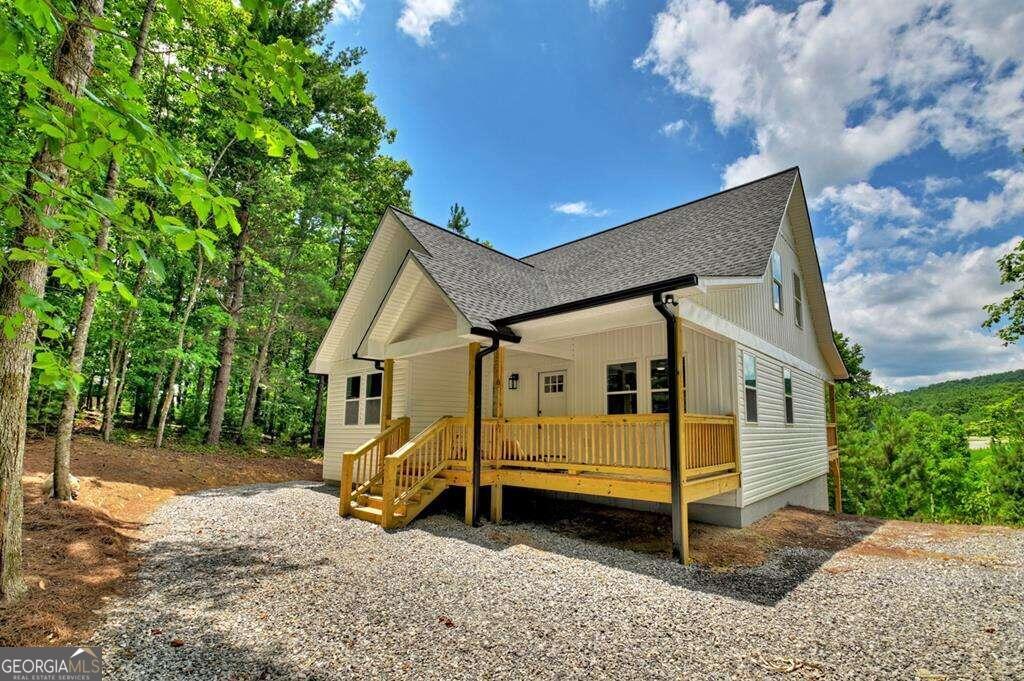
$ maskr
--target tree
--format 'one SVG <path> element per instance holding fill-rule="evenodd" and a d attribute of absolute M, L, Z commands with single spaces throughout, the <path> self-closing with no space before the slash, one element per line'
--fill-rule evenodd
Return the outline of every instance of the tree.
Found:
<path fill-rule="evenodd" d="M 465 208 L 456 202 L 450 208 L 450 214 L 447 226 L 450 230 L 463 236 L 469 236 L 468 231 L 471 223 L 466 213 Z"/>
<path fill-rule="evenodd" d="M 983 323 L 984 328 L 995 328 L 1003 322 L 1003 326 L 997 329 L 996 334 L 1006 346 L 1018 342 L 1024 335 L 1024 239 L 998 261 L 1002 284 L 1016 284 L 1016 288 L 1004 300 L 983 307 L 989 316 Z"/>

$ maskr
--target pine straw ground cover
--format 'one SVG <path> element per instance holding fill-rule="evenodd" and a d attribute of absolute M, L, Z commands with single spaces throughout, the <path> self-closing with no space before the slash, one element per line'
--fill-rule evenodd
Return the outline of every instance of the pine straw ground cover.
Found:
<path fill-rule="evenodd" d="M 143 446 L 106 443 L 92 436 L 77 435 L 72 450 L 72 472 L 80 480 L 79 500 L 69 503 L 55 502 L 43 494 L 43 483 L 52 470 L 53 441 L 50 437 L 29 442 L 26 449 L 25 468 L 24 568 L 29 594 L 15 606 L 0 607 L 0 646 L 63 645 L 86 640 L 96 622 L 96 611 L 113 596 L 124 592 L 136 567 L 136 557 L 131 549 L 152 511 L 174 496 L 212 487 L 296 480 L 320 480 L 320 462 L 295 456 L 291 458 L 256 456 L 240 452 L 195 454 Z"/>

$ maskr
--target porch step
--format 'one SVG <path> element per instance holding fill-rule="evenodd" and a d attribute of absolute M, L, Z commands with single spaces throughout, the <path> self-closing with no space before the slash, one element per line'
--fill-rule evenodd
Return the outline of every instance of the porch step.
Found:
<path fill-rule="evenodd" d="M 411 521 L 447 488 L 447 482 L 440 479 L 434 479 L 425 485 L 405 503 L 397 505 L 394 512 L 394 522 L 397 527 L 403 527 Z M 380 525 L 383 520 L 383 494 L 373 493 L 372 487 L 369 493 L 363 493 L 353 498 L 350 508 L 350 513 L 353 517 Z"/>

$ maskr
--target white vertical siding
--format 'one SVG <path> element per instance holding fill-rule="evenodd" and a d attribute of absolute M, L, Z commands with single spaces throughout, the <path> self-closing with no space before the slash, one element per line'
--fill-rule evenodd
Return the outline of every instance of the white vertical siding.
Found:
<path fill-rule="evenodd" d="M 344 417 L 346 379 L 352 375 L 364 375 L 362 389 L 365 393 L 365 374 L 374 372 L 371 363 L 360 361 L 337 362 L 336 368 L 329 376 L 326 412 L 323 476 L 325 480 L 337 481 L 340 477 L 340 466 L 341 454 L 354 449 L 375 436 L 381 430 L 379 425 L 344 426 Z M 406 416 L 408 412 L 409 380 L 409 365 L 407 360 L 398 360 L 395 364 L 393 391 L 393 417 Z M 362 423 L 364 416 L 362 403 L 358 420 Z"/>
<path fill-rule="evenodd" d="M 697 295 L 694 301 L 727 320 L 820 369 L 828 375 L 829 370 L 821 353 L 810 317 L 811 312 L 806 291 L 808 278 L 800 267 L 794 246 L 793 233 L 787 216 L 774 246 L 782 261 L 783 293 L 783 313 L 779 313 L 772 305 L 771 272 L 767 269 L 760 284 L 721 289 L 713 289 L 705 294 Z M 792 278 L 794 271 L 800 275 L 803 290 L 803 327 L 795 324 Z"/>
<path fill-rule="evenodd" d="M 782 362 L 742 346 L 737 346 L 735 356 L 736 387 L 740 418 L 740 450 L 742 481 L 742 507 L 827 473 L 827 449 L 825 435 L 824 381 L 790 366 L 793 381 L 794 424 L 785 424 Z M 747 423 L 745 417 L 742 355 L 746 351 L 757 358 L 757 423 Z"/>
<path fill-rule="evenodd" d="M 446 351 L 417 356 L 410 359 L 411 389 L 409 412 L 411 418 L 410 431 L 412 435 L 419 433 L 441 416 L 461 416 L 466 414 L 468 379 L 468 350 L 463 347 Z"/>

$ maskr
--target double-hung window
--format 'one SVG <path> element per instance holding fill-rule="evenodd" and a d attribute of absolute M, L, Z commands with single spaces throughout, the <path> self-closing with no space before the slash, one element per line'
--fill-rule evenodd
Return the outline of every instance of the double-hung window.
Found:
<path fill-rule="evenodd" d="M 745 403 L 746 421 L 753 423 L 758 422 L 757 399 L 757 364 L 755 355 L 747 353 L 743 353 L 744 392 L 745 396 Z"/>
<path fill-rule="evenodd" d="M 803 327 L 803 316 L 802 312 L 803 308 L 801 281 L 799 275 L 794 271 L 793 276 L 794 315 L 795 322 L 798 327 Z"/>
<path fill-rule="evenodd" d="M 785 420 L 787 424 L 794 424 L 794 418 L 793 383 L 790 368 L 783 368 L 782 372 L 784 392 L 784 402 Z"/>
<path fill-rule="evenodd" d="M 358 425 L 359 421 L 360 402 L 361 392 L 361 376 L 348 376 L 346 383 L 346 396 L 344 414 L 344 425 Z"/>
<path fill-rule="evenodd" d="M 367 374 L 367 386 L 364 415 L 364 425 L 375 425 L 380 424 L 382 393 L 382 382 L 383 374 L 379 373 Z"/>
<path fill-rule="evenodd" d="M 651 413 L 669 413 L 669 377 L 667 359 L 655 359 L 650 361 Z M 686 382 L 685 373 L 685 358 L 682 358 L 682 378 L 683 382 L 682 391 L 685 399 L 685 386 Z"/>
<path fill-rule="evenodd" d="M 619 414 L 637 414 L 637 362 L 624 362 L 607 365 L 606 376 L 606 395 L 607 411 L 608 415 Z"/>
<path fill-rule="evenodd" d="M 773 250 L 771 254 L 772 294 L 772 303 L 775 310 L 781 313 L 783 312 L 783 279 L 781 258 L 777 251 Z"/>

